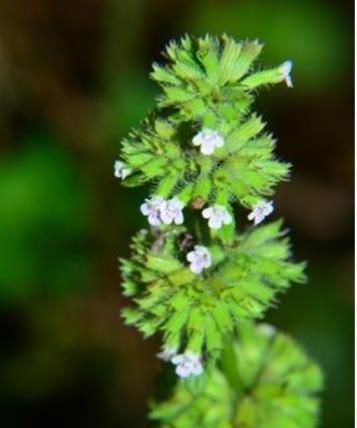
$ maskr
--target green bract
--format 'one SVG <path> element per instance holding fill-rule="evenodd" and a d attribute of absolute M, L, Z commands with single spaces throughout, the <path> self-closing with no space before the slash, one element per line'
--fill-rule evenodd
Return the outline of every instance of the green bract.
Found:
<path fill-rule="evenodd" d="M 292 281 L 303 281 L 304 263 L 295 264 L 289 261 L 290 251 L 288 241 L 281 229 L 281 222 L 276 222 L 252 230 L 238 237 L 232 245 L 224 250 L 214 244 L 208 248 L 213 256 L 213 265 L 201 276 L 190 271 L 185 260 L 186 249 L 181 247 L 185 237 L 185 227 L 175 227 L 169 231 L 155 234 L 142 231 L 135 237 L 132 247 L 133 253 L 130 261 L 124 259 L 122 266 L 124 277 L 123 287 L 125 295 L 134 297 L 135 305 L 124 310 L 123 314 L 128 324 L 136 325 L 147 337 L 159 331 L 162 332 L 165 348 L 176 348 L 183 351 L 188 350 L 211 357 L 219 355 L 225 338 L 234 331 L 235 326 L 252 319 L 261 318 L 267 308 L 276 302 L 275 294 L 286 290 Z"/>
<path fill-rule="evenodd" d="M 162 428 L 189 428 L 193 427 L 208 428 L 312 428 L 316 426 L 319 416 L 319 400 L 315 397 L 322 387 L 322 375 L 317 365 L 307 357 L 303 351 L 294 341 L 284 334 L 276 333 L 273 328 L 267 325 L 260 325 L 256 327 L 248 326 L 240 328 L 238 339 L 224 349 L 219 366 L 211 369 L 200 382 L 179 382 L 166 401 L 153 404 L 150 416 Z"/>
<path fill-rule="evenodd" d="M 290 165 L 276 159 L 273 153 L 275 142 L 271 135 L 264 131 L 264 124 L 260 117 L 250 111 L 254 98 L 253 88 L 259 85 L 280 82 L 285 79 L 280 66 L 276 69 L 254 72 L 252 65 L 263 47 L 257 41 L 238 43 L 224 35 L 221 39 L 206 37 L 202 39 L 183 38 L 180 43 L 172 42 L 165 52 L 169 62 L 166 66 L 155 65 L 151 76 L 162 87 L 163 93 L 159 98 L 158 109 L 123 141 L 121 157 L 132 170 L 132 174 L 122 182 L 126 186 L 134 186 L 149 182 L 154 184 L 153 193 L 166 198 L 176 196 L 186 204 L 199 198 L 211 203 L 227 204 L 231 201 L 237 200 L 246 207 L 251 207 L 263 197 L 271 195 L 277 182 L 287 179 Z M 191 141 L 203 128 L 216 130 L 224 139 L 223 147 L 216 149 L 211 156 L 204 155 Z"/>

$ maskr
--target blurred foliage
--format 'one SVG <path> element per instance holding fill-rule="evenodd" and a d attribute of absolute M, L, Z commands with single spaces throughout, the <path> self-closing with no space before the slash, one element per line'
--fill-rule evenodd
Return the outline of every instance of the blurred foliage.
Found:
<path fill-rule="evenodd" d="M 11 154 L 1 159 L 0 174 L 0 234 L 1 238 L 0 255 L 2 266 L 0 273 L 0 300 L 2 304 L 8 300 L 21 301 L 36 293 L 51 293 L 55 291 L 70 290 L 77 286 L 84 286 L 90 274 L 90 252 L 85 242 L 90 220 L 88 216 L 89 207 L 88 192 L 78 173 L 73 159 L 56 140 L 50 137 L 29 136 L 23 143 L 23 147 L 20 154 Z"/>
<path fill-rule="evenodd" d="M 313 2 L 306 0 L 295 1 L 273 0 L 264 1 L 254 0 L 247 2 L 225 1 L 225 7 L 218 7 L 218 2 L 214 0 L 202 0 L 197 2 L 192 12 L 192 18 L 196 31 L 219 33 L 224 25 L 225 31 L 239 38 L 257 38 L 266 44 L 265 60 L 273 62 L 285 60 L 287 53 L 294 62 L 294 73 L 297 88 L 302 87 L 303 92 L 315 93 L 328 91 L 331 85 L 340 86 L 344 68 L 351 66 L 351 59 L 346 53 L 346 47 L 352 50 L 352 44 L 346 46 L 347 33 L 348 29 L 341 14 L 337 12 L 334 7 L 326 2 L 318 1 Z"/>
<path fill-rule="evenodd" d="M 154 106 L 155 87 L 147 78 L 151 62 L 159 59 L 159 53 L 168 40 L 186 33 L 229 33 L 240 38 L 258 38 L 266 43 L 263 63 L 274 64 L 289 58 L 294 61 L 293 77 L 295 89 L 289 92 L 282 88 L 262 96 L 257 108 L 276 135 L 282 159 L 293 162 L 292 182 L 279 188 L 277 202 L 278 215 L 284 216 L 298 244 L 298 259 L 309 259 L 309 285 L 295 287 L 283 300 L 279 311 L 269 311 L 268 320 L 295 336 L 322 365 L 327 378 L 321 426 L 325 428 L 352 427 L 353 421 L 353 179 L 353 53 L 353 3 L 349 1 L 295 0 L 291 1 L 223 0 L 100 0 L 52 2 L 48 0 L 2 0 L 0 19 L 0 120 L 1 149 L 0 170 L 0 319 L 3 335 L 3 343 L 0 361 L 2 425 L 9 428 L 35 426 L 144 427 L 146 415 L 146 401 L 152 389 L 155 369 L 154 342 L 143 343 L 133 329 L 124 328 L 118 316 L 121 305 L 116 256 L 128 256 L 129 236 L 145 222 L 138 212 L 139 203 L 147 192 L 121 190 L 112 176 L 112 166 L 120 138 Z"/>

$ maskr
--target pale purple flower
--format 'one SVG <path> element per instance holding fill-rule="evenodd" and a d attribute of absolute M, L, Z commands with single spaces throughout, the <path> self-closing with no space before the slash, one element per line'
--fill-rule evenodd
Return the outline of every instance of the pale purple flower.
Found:
<path fill-rule="evenodd" d="M 207 248 L 203 246 L 196 245 L 193 251 L 189 252 L 186 256 L 187 261 L 191 262 L 190 263 L 190 270 L 194 273 L 199 274 L 201 273 L 203 269 L 210 267 L 212 263 L 212 260 L 211 255 Z"/>
<path fill-rule="evenodd" d="M 123 162 L 122 161 L 116 160 L 114 164 L 114 173 L 115 177 L 119 178 L 124 179 L 132 172 L 131 168 Z"/>
<path fill-rule="evenodd" d="M 169 361 L 176 355 L 177 349 L 178 348 L 164 348 L 163 351 L 157 354 L 157 357 L 163 360 L 164 361 Z"/>
<path fill-rule="evenodd" d="M 184 220 L 182 211 L 185 205 L 177 198 L 175 197 L 171 199 L 162 203 L 160 209 L 160 218 L 164 224 L 169 224 L 174 223 L 178 225 L 183 224 Z"/>
<path fill-rule="evenodd" d="M 161 223 L 161 209 L 162 205 L 166 203 L 162 197 L 158 196 L 153 196 L 150 200 L 148 197 L 142 205 L 141 205 L 140 209 L 143 215 L 147 216 L 149 224 L 153 226 L 159 226 Z"/>
<path fill-rule="evenodd" d="M 192 376 L 197 376 L 203 373 L 203 369 L 199 355 L 189 351 L 188 351 L 183 354 L 177 355 L 172 358 L 171 361 L 176 367 L 175 371 L 178 376 L 182 378 L 186 378 Z"/>
<path fill-rule="evenodd" d="M 215 205 L 207 208 L 202 211 L 202 215 L 205 219 L 209 219 L 208 223 L 209 227 L 213 229 L 217 229 L 221 228 L 224 223 L 226 225 L 231 223 L 233 219 L 231 215 L 223 205 Z"/>
<path fill-rule="evenodd" d="M 273 201 L 266 201 L 262 200 L 257 203 L 252 211 L 248 216 L 248 220 L 254 220 L 254 225 L 256 225 L 262 222 L 268 215 L 272 213 L 273 209 Z"/>
<path fill-rule="evenodd" d="M 192 141 L 194 146 L 200 146 L 200 150 L 202 154 L 207 155 L 211 155 L 216 148 L 223 147 L 224 143 L 224 138 L 216 131 L 208 128 L 204 128 L 194 137 Z"/>
<path fill-rule="evenodd" d="M 283 79 L 288 87 L 293 87 L 293 83 L 290 75 L 292 68 L 293 64 L 292 61 L 288 60 L 289 61 L 285 61 L 279 68 L 280 71 L 282 75 Z"/>

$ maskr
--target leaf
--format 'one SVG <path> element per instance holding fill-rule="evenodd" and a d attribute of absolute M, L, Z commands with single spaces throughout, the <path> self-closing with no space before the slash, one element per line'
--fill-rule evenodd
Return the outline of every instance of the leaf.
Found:
<path fill-rule="evenodd" d="M 241 52 L 238 59 L 235 64 L 234 70 L 234 74 L 235 80 L 239 79 L 247 73 L 255 59 L 257 58 L 261 51 L 263 46 L 256 41 L 246 42 L 242 47 Z"/>
<path fill-rule="evenodd" d="M 228 37 L 225 35 L 222 37 L 224 45 L 222 54 L 219 66 L 219 71 L 220 83 L 224 84 L 228 82 L 236 81 L 236 65 L 242 48 L 241 44 L 236 43 L 233 39 Z"/>
<path fill-rule="evenodd" d="M 147 268 L 154 270 L 158 272 L 169 274 L 178 270 L 182 268 L 182 264 L 177 260 L 173 258 L 168 256 L 148 254 L 147 256 L 146 263 Z"/>

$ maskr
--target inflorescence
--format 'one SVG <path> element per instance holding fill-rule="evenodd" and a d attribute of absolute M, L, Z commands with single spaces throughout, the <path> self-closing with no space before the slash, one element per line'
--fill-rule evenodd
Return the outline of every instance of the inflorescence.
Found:
<path fill-rule="evenodd" d="M 236 413 L 234 425 L 218 425 L 223 427 L 244 426 L 248 428 L 279 426 L 275 421 L 276 412 L 266 416 L 272 425 L 253 422 L 252 410 L 240 407 L 232 412 L 231 405 L 244 404 L 246 390 L 239 392 L 240 401 L 230 395 L 233 384 L 229 377 L 236 370 L 231 366 L 228 376 L 217 362 L 224 365 L 226 348 L 235 342 L 232 358 L 241 358 L 239 352 L 251 352 L 261 369 L 275 365 L 274 355 L 268 355 L 271 360 L 264 362 L 264 349 L 278 349 L 280 340 L 284 347 L 284 357 L 296 355 L 296 364 L 287 378 L 282 374 L 271 380 L 276 388 L 284 388 L 287 399 L 304 406 L 304 415 L 310 415 L 309 423 L 281 424 L 293 428 L 311 428 L 316 420 L 316 401 L 308 396 L 321 388 L 320 372 L 291 341 L 276 334 L 275 329 L 267 325 L 254 326 L 255 320 L 262 318 L 267 309 L 277 303 L 276 295 L 287 290 L 291 283 L 305 281 L 304 264 L 291 261 L 290 243 L 280 221 L 262 223 L 274 210 L 273 194 L 278 183 L 288 179 L 291 165 L 277 158 L 274 153 L 276 142 L 259 116 L 252 112 L 252 104 L 258 88 L 282 82 L 292 88 L 292 61 L 286 61 L 274 68 L 256 70 L 255 63 L 263 47 L 258 41 L 237 42 L 225 35 L 220 38 L 209 37 L 199 38 L 184 37 L 179 43 L 171 41 L 164 54 L 168 61 L 165 65 L 154 64 L 151 76 L 161 88 L 157 109 L 122 142 L 120 157 L 114 164 L 114 175 L 122 180 L 123 185 L 131 187 L 148 183 L 152 185 L 150 194 L 140 206 L 141 213 L 146 217 L 150 227 L 141 231 L 133 238 L 131 259 L 122 261 L 124 295 L 133 299 L 133 304 L 122 311 L 126 322 L 137 327 L 147 337 L 159 332 L 164 340 L 158 357 L 173 364 L 176 374 L 183 379 L 209 376 L 206 384 L 207 404 L 211 399 L 210 387 L 229 395 L 222 407 L 225 417 L 230 418 Z M 194 401 L 182 411 L 184 424 L 168 418 L 171 402 L 159 407 L 152 417 L 164 421 L 167 427 L 191 426 L 187 421 L 206 417 Z M 310 387 L 294 390 L 293 383 L 311 380 Z M 179 385 L 175 394 L 187 401 L 193 400 L 191 392 L 187 397 Z M 258 376 L 249 388 L 261 391 Z M 235 213 L 238 206 L 248 211 L 244 217 Z M 246 231 L 242 230 L 247 219 L 250 223 Z M 305 374 L 302 363 L 312 371 Z M 250 356 L 242 359 L 249 365 Z M 266 411 L 259 408 L 259 415 Z"/>

